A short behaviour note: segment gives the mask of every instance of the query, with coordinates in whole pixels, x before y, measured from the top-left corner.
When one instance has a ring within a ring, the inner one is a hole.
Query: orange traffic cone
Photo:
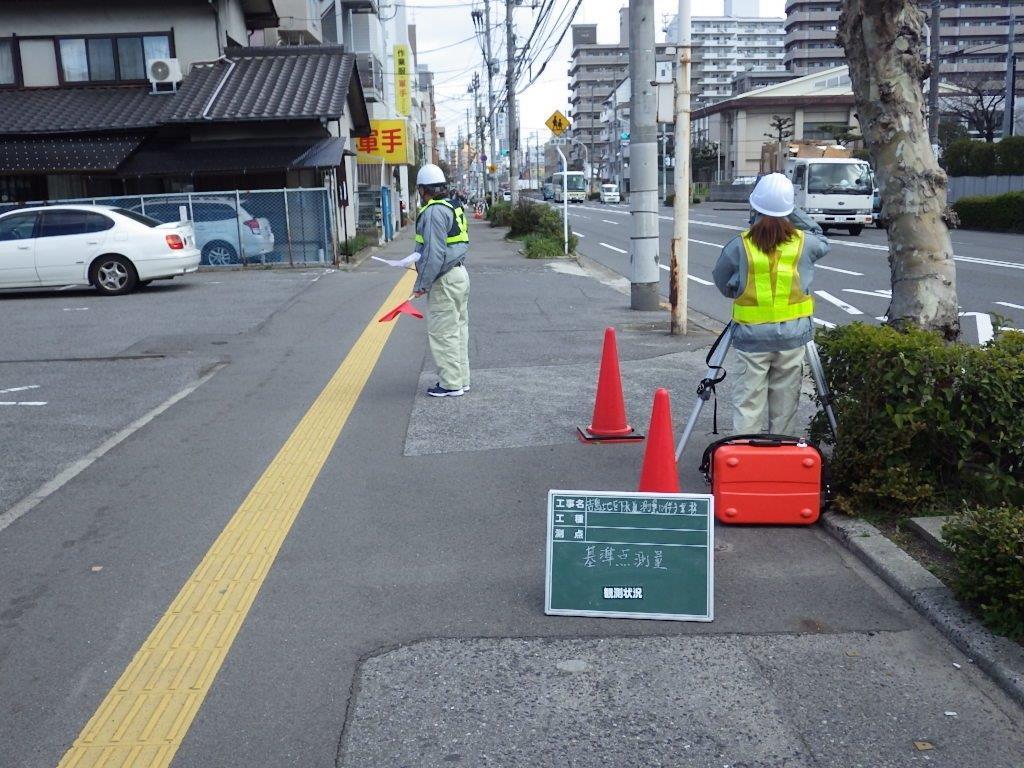
[[[643,435],[637,434],[626,420],[615,333],[615,329],[610,327],[605,330],[604,342],[592,422],[586,429],[578,428],[579,438],[585,442],[630,442],[644,440]]]
[[[669,394],[667,390],[660,388],[655,391],[649,431],[649,438],[645,451],[638,491],[658,493],[681,493],[680,488],[673,435]]]

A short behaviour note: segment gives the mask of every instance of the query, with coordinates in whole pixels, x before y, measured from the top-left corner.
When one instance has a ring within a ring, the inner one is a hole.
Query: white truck
[[[795,203],[826,232],[830,229],[847,229],[852,236],[859,236],[865,226],[873,223],[873,177],[870,166],[866,161],[850,157],[798,157],[787,158],[785,162],[785,173],[793,182],[795,193]]]

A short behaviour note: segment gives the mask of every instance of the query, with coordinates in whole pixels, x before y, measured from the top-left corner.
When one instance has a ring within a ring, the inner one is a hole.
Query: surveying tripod
[[[730,346],[735,322],[730,321],[709,351],[707,358],[708,371],[698,386],[696,402],[676,449],[675,456],[678,461],[686,447],[705,403],[715,394],[715,385],[725,378],[723,363]],[[833,438],[837,436],[837,423],[832,404],[832,395],[827,383],[815,342],[811,340],[805,346],[807,358],[819,397],[823,405]]]

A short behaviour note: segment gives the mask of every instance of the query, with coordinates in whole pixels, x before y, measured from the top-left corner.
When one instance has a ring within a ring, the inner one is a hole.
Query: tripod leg
[[[722,366],[731,343],[731,339],[733,328],[731,321],[726,327],[717,342],[714,350],[707,361],[708,369],[704,381],[713,379],[716,371]],[[677,462],[684,451],[694,429],[702,409],[710,394],[706,395],[702,391],[698,395],[695,404],[676,449],[675,455]]]
[[[822,403],[834,439],[837,439],[837,422],[832,405],[832,394],[828,386],[815,342],[811,340],[806,346],[807,357],[820,399]]]

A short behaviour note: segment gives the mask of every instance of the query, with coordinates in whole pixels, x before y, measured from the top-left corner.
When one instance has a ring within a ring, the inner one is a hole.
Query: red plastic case
[[[715,515],[720,522],[730,524],[809,525],[816,522],[821,511],[823,470],[821,454],[815,446],[801,442],[754,438],[716,446],[712,448],[711,476]]]

